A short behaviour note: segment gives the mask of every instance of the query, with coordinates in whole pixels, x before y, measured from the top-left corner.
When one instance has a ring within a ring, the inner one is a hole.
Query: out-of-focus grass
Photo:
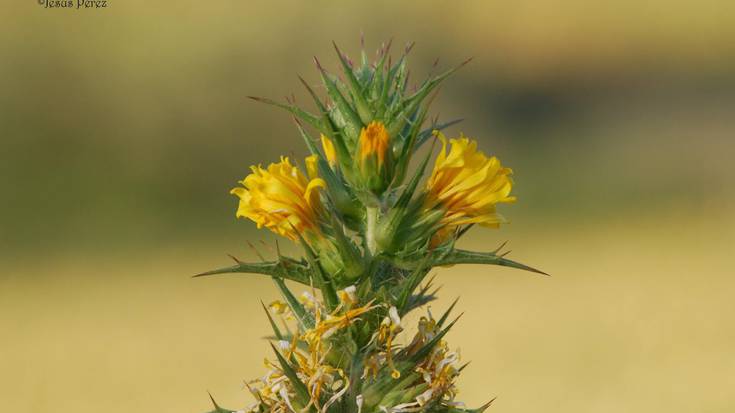
[[[462,296],[458,309],[466,313],[448,340],[472,363],[462,376],[460,398],[475,406],[497,395],[497,410],[508,412],[557,412],[580,411],[611,412],[690,411],[729,412],[732,406],[735,365],[729,356],[735,337],[728,328],[735,320],[731,308],[734,267],[729,257],[735,237],[735,222],[729,210],[709,210],[707,219],[692,219],[687,210],[647,211],[637,218],[618,217],[591,227],[568,231],[553,224],[539,229],[521,222],[501,231],[477,231],[465,244],[472,248],[488,248],[509,237],[516,258],[540,266],[554,275],[550,278],[494,267],[456,267],[437,270],[442,299],[431,306],[439,312],[456,296]],[[152,411],[200,412],[208,408],[207,389],[228,406],[242,405],[251,399],[240,383],[263,373],[262,358],[269,354],[264,337],[269,330],[257,299],[270,300],[278,296],[269,280],[254,275],[191,280],[187,274],[222,264],[220,248],[196,247],[174,248],[124,260],[70,258],[47,263],[39,257],[33,264],[8,269],[0,282],[0,308],[2,371],[0,377],[3,411],[111,412]]]
[[[334,39],[356,57],[360,29],[365,31],[369,51],[394,35],[396,54],[407,41],[417,41],[410,63],[417,83],[439,56],[439,68],[449,67],[472,55],[476,59],[448,82],[433,111],[445,118],[467,118],[453,133],[463,131],[481,140],[483,149],[496,154],[518,171],[519,190],[533,210],[547,216],[552,208],[590,213],[654,201],[685,202],[727,190],[733,176],[726,154],[732,151],[735,51],[730,40],[735,34],[735,16],[727,2],[621,2],[591,5],[581,1],[553,2],[465,2],[462,7],[438,1],[400,4],[375,2],[338,6],[324,2],[213,4],[183,0],[174,5],[133,0],[113,2],[108,10],[46,10],[31,2],[10,5],[0,17],[0,123],[3,129],[0,144],[0,255],[15,254],[28,248],[50,250],[167,243],[188,238],[233,236],[235,229],[230,220],[233,199],[223,196],[252,163],[268,162],[290,152],[299,157],[306,152],[287,115],[245,99],[248,94],[279,98],[295,91],[300,102],[309,105],[295,74],[315,83],[319,80],[310,59],[318,55],[327,67],[336,68],[330,42]]]
[[[245,239],[269,237],[234,219],[235,199],[226,194],[251,164],[272,161],[282,154],[304,155],[303,145],[286,115],[245,100],[246,95],[284,96],[295,90],[298,101],[307,102],[295,75],[316,83],[312,54],[332,68],[332,38],[355,56],[360,28],[365,31],[370,50],[393,35],[397,45],[416,39],[411,65],[418,80],[439,56],[441,68],[474,56],[474,61],[448,82],[434,108],[444,118],[465,117],[459,130],[479,139],[481,147],[515,169],[519,204],[502,209],[513,223],[499,231],[478,231],[466,245],[488,250],[509,239],[516,258],[555,274],[549,280],[501,268],[457,267],[440,271],[442,308],[458,294],[466,314],[450,340],[473,363],[463,376],[461,397],[476,406],[496,394],[502,411],[673,411],[727,411],[733,404],[732,322],[728,292],[733,291],[734,192],[732,158],[735,130],[735,12],[729,2],[526,2],[371,2],[337,5],[333,2],[111,2],[104,11],[43,10],[31,1],[4,6],[0,19],[0,353],[0,411],[112,412],[173,411],[199,412],[207,408],[206,389],[233,406],[249,398],[239,387],[241,380],[259,375],[268,346],[258,338],[268,331],[257,299],[276,297],[268,280],[252,277],[191,280],[187,275],[224,264],[226,251],[246,258]]]

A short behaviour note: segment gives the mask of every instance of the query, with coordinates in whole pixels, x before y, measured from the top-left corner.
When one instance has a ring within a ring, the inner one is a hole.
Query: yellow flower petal
[[[298,239],[298,234],[307,231],[319,234],[317,219],[322,210],[322,206],[317,189],[326,187],[326,183],[316,175],[316,157],[312,156],[306,159],[308,178],[296,167],[292,165],[287,157],[282,157],[280,162],[271,164],[265,169],[260,166],[251,167],[252,173],[240,182],[243,186],[232,189],[230,193],[239,197],[240,200],[236,216],[250,219],[257,224],[258,228],[265,227],[276,233],[293,240]]]
[[[362,128],[359,139],[359,157],[361,162],[364,162],[369,157],[373,155],[377,156],[377,163],[379,168],[384,164],[386,155],[388,148],[389,138],[387,130],[382,122],[374,121],[369,123],[366,127]]]
[[[333,142],[325,135],[321,134],[320,138],[325,155],[326,159],[330,165],[335,165],[336,161],[336,153]]]
[[[463,136],[449,140],[449,150],[446,136],[435,131],[442,143],[442,148],[437,158],[426,188],[426,205],[427,209],[442,208],[446,213],[441,221],[442,227],[431,242],[435,245],[444,241],[452,234],[457,226],[476,223],[483,226],[496,228],[505,221],[496,211],[496,204],[513,202],[517,199],[510,195],[513,183],[511,177],[513,171],[509,168],[504,168],[496,157],[488,157],[482,152],[477,150],[477,142]]]

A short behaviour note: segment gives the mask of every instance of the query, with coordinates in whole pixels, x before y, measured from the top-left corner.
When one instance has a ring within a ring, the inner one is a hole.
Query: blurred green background
[[[252,275],[192,280],[189,275],[229,263],[225,253],[253,259],[245,241],[275,238],[234,217],[237,200],[227,192],[254,164],[274,161],[282,154],[306,154],[287,114],[245,99],[248,94],[278,98],[294,93],[298,102],[308,103],[295,74],[317,83],[312,56],[335,69],[331,39],[356,56],[361,29],[371,51],[393,36],[398,51],[406,41],[417,41],[410,63],[418,80],[439,56],[439,67],[449,67],[473,55],[475,60],[447,82],[433,109],[445,119],[466,118],[452,133],[465,132],[515,170],[517,204],[502,209],[512,223],[499,230],[474,230],[463,246],[488,250],[509,239],[513,257],[554,274],[550,279],[493,267],[455,267],[438,271],[442,298],[432,306],[438,312],[459,294],[465,316],[449,338],[473,364],[463,373],[460,397],[473,407],[498,395],[493,411],[512,412],[730,412],[735,404],[734,314],[735,192],[735,6],[727,1],[344,2],[226,1],[222,2],[111,0],[105,10],[50,10],[28,0],[3,4],[0,23],[0,410],[10,412],[201,412],[209,408],[208,389],[227,407],[251,403],[241,381],[262,374],[268,328],[258,300],[271,301],[277,295],[269,280]]]

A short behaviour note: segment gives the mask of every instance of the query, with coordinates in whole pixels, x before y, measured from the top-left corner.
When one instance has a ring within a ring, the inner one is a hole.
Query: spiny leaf
[[[316,116],[294,105],[289,104],[285,104],[277,102],[271,99],[261,97],[251,96],[247,97],[251,99],[263,103],[271,105],[287,110],[300,119],[308,123],[318,129],[321,129],[321,124],[320,119]]]
[[[363,93],[363,87],[359,82],[344,55],[340,50],[335,42],[333,40],[333,45],[341,63],[343,70],[348,81],[358,114],[363,123],[366,124],[372,121],[372,114],[369,109],[368,105]]]
[[[438,333],[430,340],[421,347],[417,352],[410,356],[409,360],[415,363],[417,363],[424,359],[431,351],[436,344],[443,338],[459,319],[461,315],[456,318],[445,328]]]
[[[370,92],[370,96],[372,100],[378,99],[379,95],[388,87],[383,84],[384,65],[388,54],[387,50],[386,53],[382,53],[372,73],[372,77],[369,82]],[[378,104],[376,109],[379,109],[381,105]],[[388,49],[390,46],[389,42]],[[387,90],[385,93],[387,94]]]
[[[321,102],[319,98],[313,90],[304,79],[299,76],[299,79],[315,101],[322,115],[322,127],[319,128],[320,132],[332,140],[338,153],[338,157],[342,163],[344,159],[349,159],[349,153],[345,146],[345,142],[341,134],[336,131],[336,127],[329,116],[329,111]],[[303,130],[303,129],[297,121],[298,128],[302,131],[302,136],[307,139],[307,144],[312,154],[319,153],[314,146],[313,142]]]
[[[271,326],[274,332],[275,336],[278,340],[282,340],[284,339],[282,334],[276,324],[267,308],[262,301],[260,301],[263,308],[267,316]]]
[[[220,274],[239,273],[245,273],[260,274],[280,277],[307,285],[309,285],[309,279],[306,273],[307,270],[305,266],[293,260],[256,263],[246,263],[238,261],[236,265],[222,268],[201,273],[193,276],[194,278]]]
[[[456,67],[426,81],[418,91],[404,100],[398,113],[393,117],[394,121],[388,128],[390,136],[394,136],[394,134],[401,130],[406,121],[419,107],[421,103],[440,83],[457,70],[466,64],[471,60],[470,58]]]
[[[504,266],[528,271],[545,275],[550,275],[542,271],[508,259],[494,253],[484,253],[455,249],[439,259],[433,262],[433,266],[443,266],[459,264],[484,264]]]
[[[219,406],[216,402],[210,392],[209,395],[210,399],[213,404],[215,409],[207,413],[235,413],[235,411],[226,409]]]
[[[399,310],[399,314],[402,315],[406,313],[406,308],[408,301],[408,299],[413,291],[418,286],[429,271],[431,267],[427,264],[431,261],[431,255],[429,254],[422,261],[411,274],[401,287],[402,289],[396,304],[397,309]]]
[[[311,87],[306,81],[305,79],[300,76],[298,76],[299,79],[303,86],[305,87],[317,106],[318,110],[319,108],[320,113],[326,113],[327,109],[319,97]]]
[[[327,88],[327,92],[341,115],[344,119],[345,123],[345,129],[348,133],[348,137],[354,142],[358,137],[363,124],[360,118],[340,91],[336,83],[326,72],[315,57],[315,61],[320,72],[323,82]]]
[[[436,324],[436,328],[441,328],[451,312],[459,301],[459,297],[457,297],[452,303],[449,308],[445,311]]]
[[[312,272],[324,297],[325,303],[330,311],[335,309],[339,304],[339,300],[337,296],[336,291],[331,281],[323,271],[316,255],[303,237],[300,232],[296,231],[300,243],[306,254],[306,258]]]
[[[432,143],[432,148],[427,154],[425,158],[424,158],[411,179],[404,189],[394,207],[395,208],[405,208],[408,204],[413,196],[418,184],[423,176],[425,171],[433,152],[434,148]]]
[[[296,298],[286,285],[282,278],[273,277],[274,281],[289,305],[299,323],[304,330],[313,328],[315,324],[315,321],[312,314],[308,312],[300,302]]]
[[[495,397],[488,402],[482,406],[476,409],[468,409],[468,412],[471,413],[482,413],[489,408],[496,399]]]
[[[409,165],[414,149],[415,144],[419,130],[424,121],[431,103],[431,102],[436,95],[435,93],[416,116],[410,126],[408,134],[408,140],[402,144],[401,151],[398,163],[396,167],[397,171],[392,185],[401,185]],[[433,146],[430,153],[430,155],[433,151]]]
[[[470,409],[444,405],[439,409],[434,410],[434,413],[482,413],[490,407],[492,403],[497,399],[493,398],[492,400],[480,407],[476,409]]]
[[[298,377],[296,372],[271,342],[270,344],[281,366],[284,373],[292,384],[299,402],[303,405],[307,405],[309,403],[310,397],[307,387]]]
[[[327,162],[325,158],[317,147],[314,141],[304,129],[300,123],[296,120],[297,129],[298,129],[308,148],[311,153],[318,155],[318,161],[317,161],[319,176],[325,179],[327,183],[327,190],[332,193],[338,190],[344,190],[344,186],[338,179],[336,175]],[[338,160],[349,159],[349,153],[341,140],[332,140],[338,153]]]
[[[447,128],[459,123],[465,119],[455,119],[441,124],[432,125],[430,128],[424,130],[419,133],[415,147],[416,149],[420,148],[423,144],[431,138],[435,129],[441,131]]]

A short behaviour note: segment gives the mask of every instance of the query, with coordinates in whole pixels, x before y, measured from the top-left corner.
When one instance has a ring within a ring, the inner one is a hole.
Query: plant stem
[[[378,207],[366,206],[366,216],[367,220],[366,225],[365,239],[367,248],[371,255],[375,255],[377,248],[377,241],[375,235],[377,224],[379,208]]]

